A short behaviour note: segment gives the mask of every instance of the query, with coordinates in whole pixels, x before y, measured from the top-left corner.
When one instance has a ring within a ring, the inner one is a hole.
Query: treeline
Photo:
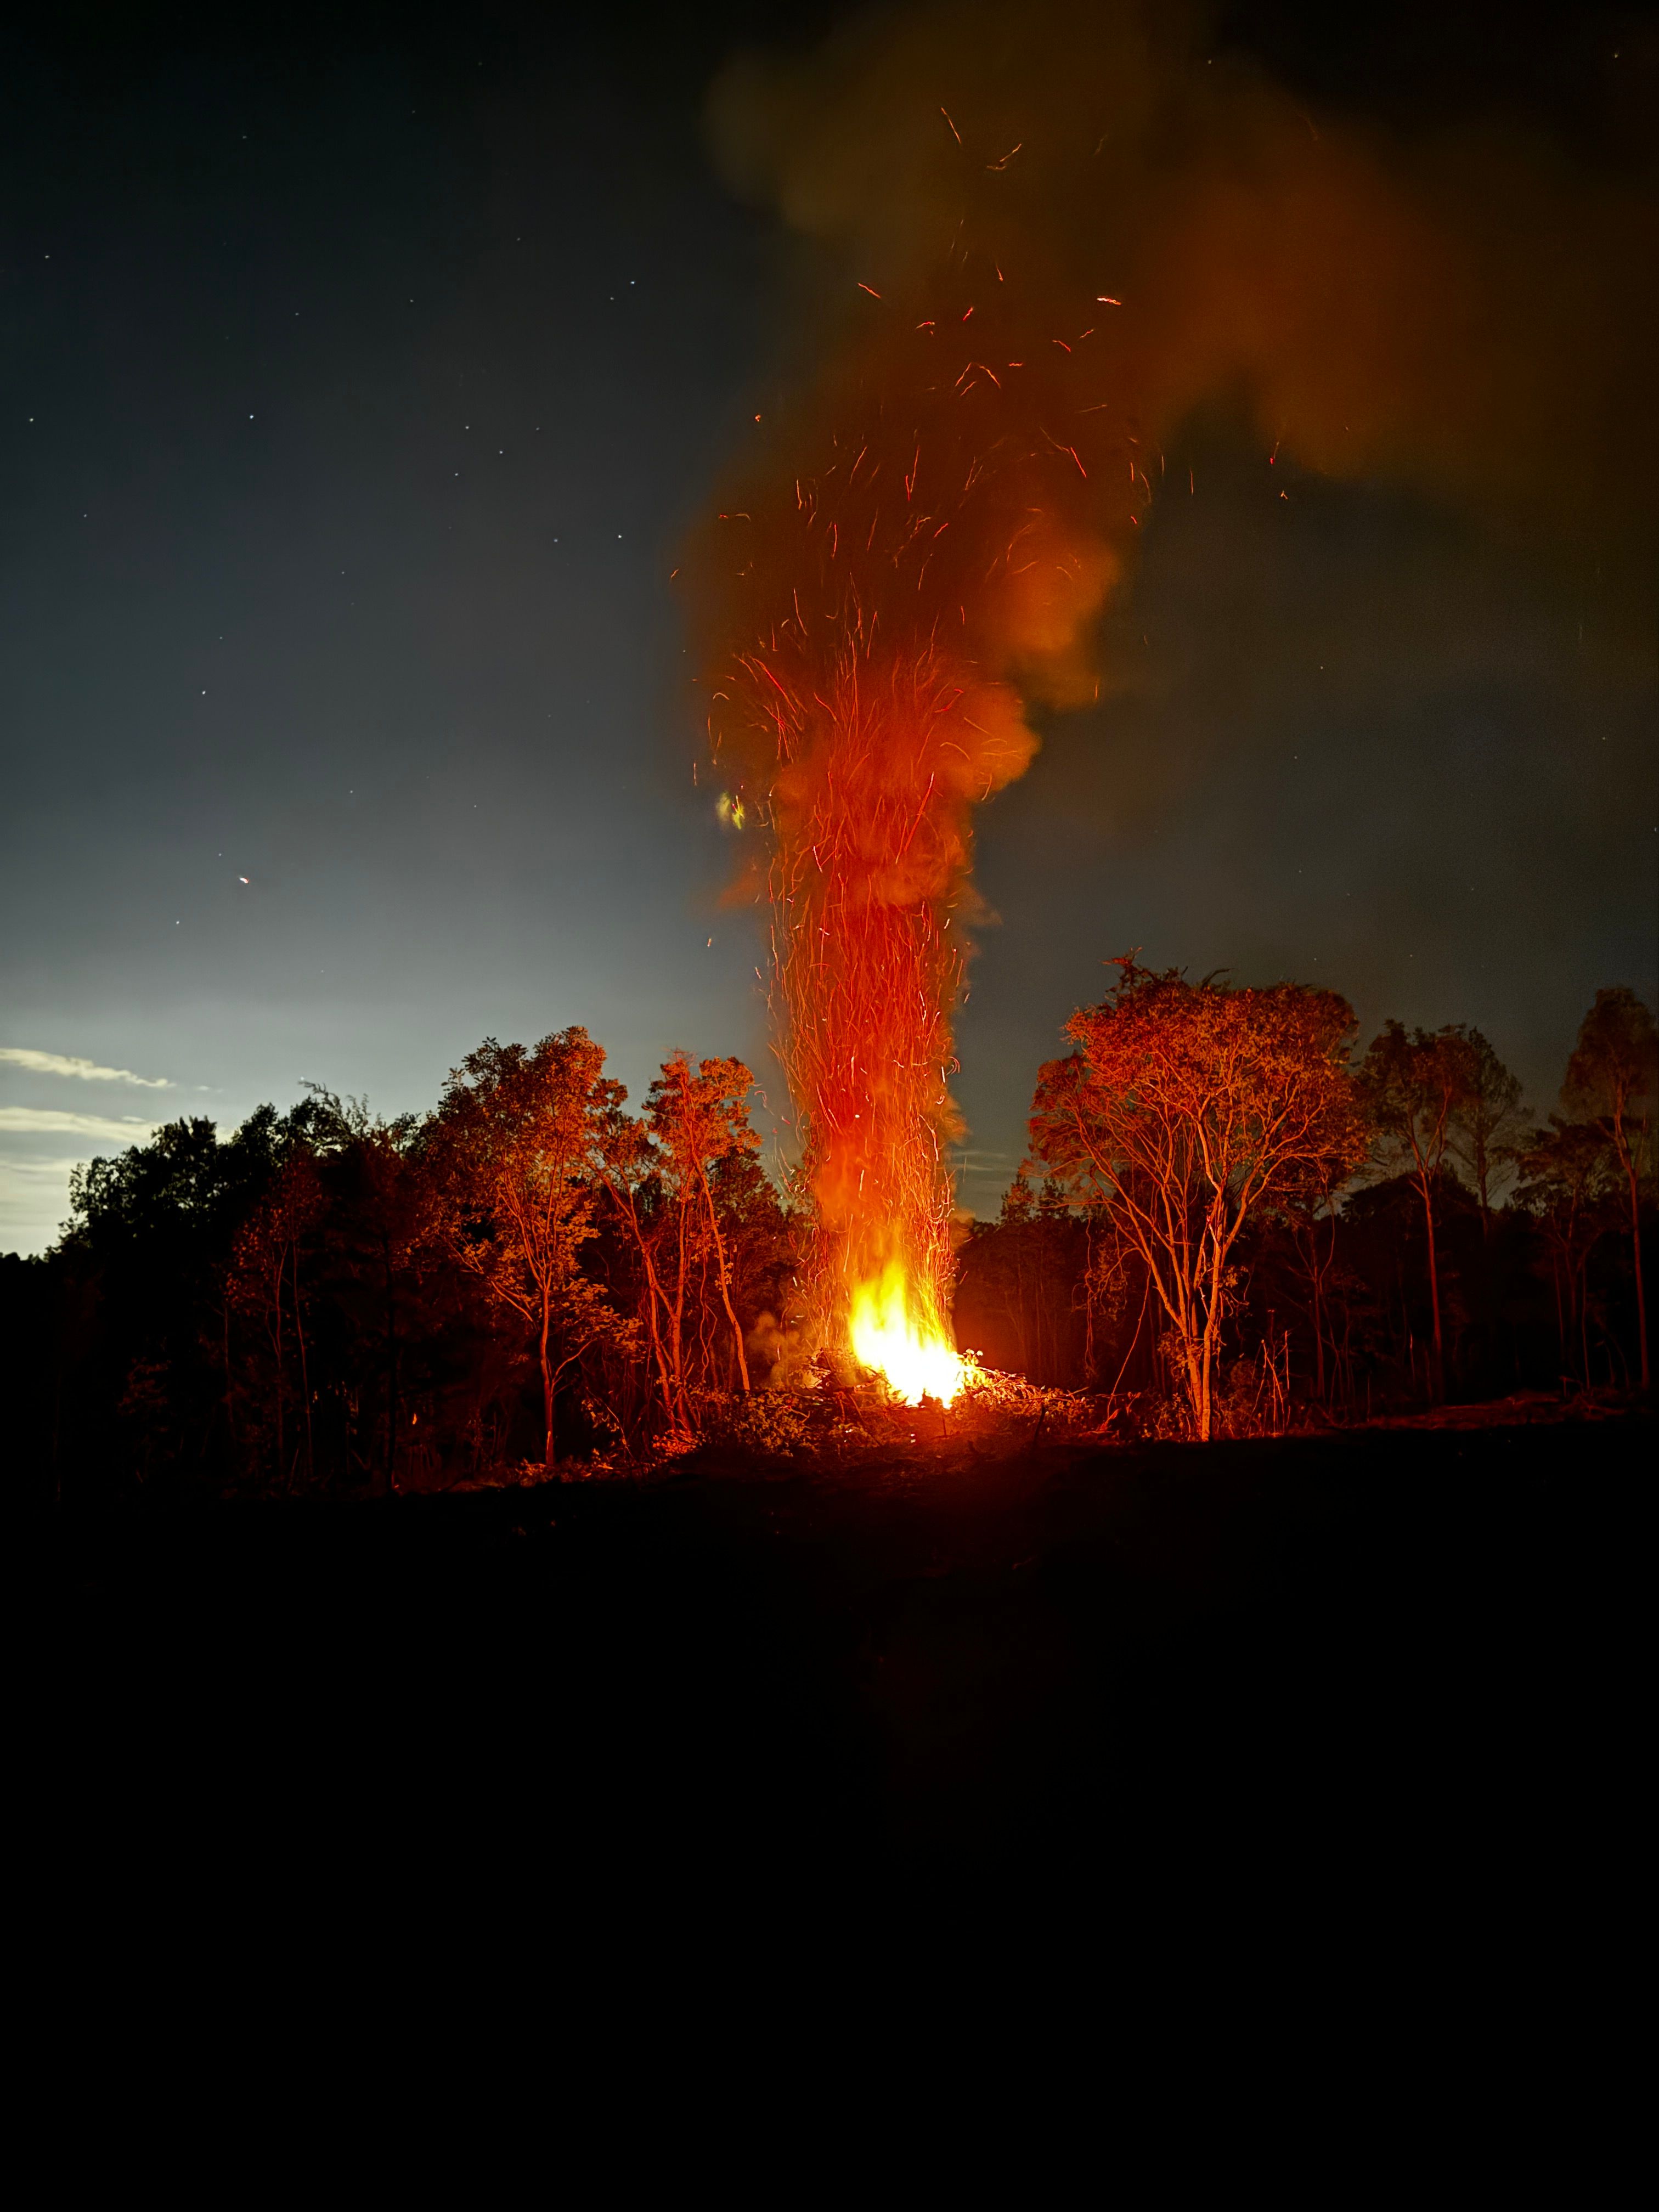
[[[387,1121],[320,1088],[286,1115],[263,1106],[225,1140],[205,1118],[169,1123],[148,1143],[76,1170],[65,1235],[44,1259],[3,1262],[15,1423],[60,1497],[155,1485],[261,1492],[436,1487],[520,1462],[638,1458],[735,1422],[757,1372],[750,1343],[787,1302],[799,1237],[788,1203],[763,1170],[747,1109],[753,1079],[739,1060],[669,1059],[635,1116],[587,1033],[575,1027],[528,1048],[487,1041],[452,1074],[434,1114]]]
[[[146,1144],[76,1170],[64,1236],[43,1259],[0,1261],[13,1437],[54,1495],[89,1498],[142,1488],[277,1492],[433,1488],[529,1463],[628,1468],[712,1436],[776,1446],[800,1428],[776,1362],[798,1318],[797,1270],[811,1225],[809,1202],[763,1170],[742,1062],[672,1056],[635,1115],[586,1031],[571,1028],[529,1048],[487,1041],[452,1073],[432,1114],[387,1121],[319,1088],[286,1115],[264,1106],[226,1139],[204,1118],[172,1122]],[[959,1343],[1035,1383],[1098,1394],[1131,1430],[1211,1437],[1517,1389],[1646,1389],[1659,1042],[1650,1009],[1629,990],[1602,991],[1583,1023],[1556,1112],[1534,1123],[1515,1079],[1477,1030],[1407,1030],[1391,1021],[1356,1060],[1352,1012],[1337,994],[1294,985],[1239,988],[1122,963],[1113,991],[1069,1024],[1073,1051],[1040,1071],[1029,1158],[993,1223],[964,1224],[955,1308]]]
[[[1559,1110],[1535,1122],[1516,1079],[1479,1030],[1459,1024],[1430,1032],[1389,1022],[1356,1064],[1352,1012],[1338,995],[1291,984],[1250,991],[1122,963],[1118,987],[1068,1024],[1074,1051],[1042,1070],[1030,1125],[1031,1154],[994,1223],[975,1224],[959,1258],[955,1320],[961,1341],[1038,1383],[1109,1393],[1154,1431],[1207,1435],[1278,1427],[1315,1408],[1334,1419],[1518,1390],[1647,1389],[1659,1046],[1651,1011],[1627,988],[1598,992],[1564,1074]]]

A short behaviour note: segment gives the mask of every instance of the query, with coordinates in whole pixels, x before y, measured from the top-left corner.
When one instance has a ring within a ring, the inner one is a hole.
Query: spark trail
[[[1091,330],[1033,328],[1013,286],[989,264],[951,267],[924,312],[871,295],[871,328],[808,422],[780,444],[720,522],[702,568],[713,586],[710,744],[732,795],[770,845],[746,882],[770,902],[773,1012],[818,1214],[808,1286],[816,1331],[830,1350],[884,1372],[903,1398],[951,1397],[961,1378],[950,1322],[951,1178],[947,1149],[961,1128],[950,1090],[952,1018],[969,951],[973,809],[1024,771],[1036,748],[1026,699],[1076,700],[1093,690],[1085,634],[1121,564],[1113,536],[1127,537],[1147,495],[1129,424],[1115,419],[1091,353]]]

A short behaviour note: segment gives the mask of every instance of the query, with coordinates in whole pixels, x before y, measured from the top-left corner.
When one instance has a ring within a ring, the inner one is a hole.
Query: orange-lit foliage
[[[559,1377],[597,1340],[616,1332],[617,1318],[599,1288],[581,1270],[582,1249],[596,1234],[590,1162],[605,1120],[626,1097],[622,1086],[603,1075],[605,1051],[578,1025],[544,1038],[533,1049],[488,1039],[449,1075],[430,1138],[431,1159],[441,1198],[439,1233],[452,1258],[483,1283],[492,1302],[518,1316],[533,1335],[543,1389],[544,1464],[551,1468],[556,1459],[555,1404]]]
[[[808,1274],[817,1322],[830,1346],[884,1370],[906,1397],[952,1394],[958,1373],[948,1324],[951,1018],[967,959],[973,807],[1024,772],[1036,749],[1024,699],[1087,697],[1086,628],[1121,565],[1109,528],[1126,531],[1151,494],[1132,435],[1090,365],[1091,301],[1066,329],[1051,328],[990,260],[955,264],[923,307],[872,302],[872,331],[810,422],[792,427],[717,528],[702,565],[715,653],[708,728],[732,820],[756,817],[770,841],[769,863],[749,869],[744,889],[771,899],[775,1016],[819,1219]]]
[[[1246,1220],[1268,1205],[1333,1188],[1363,1164],[1370,1139],[1346,1065],[1355,1017],[1338,994],[1290,983],[1241,990],[1139,969],[1125,958],[1120,982],[1099,1006],[1075,1012],[1066,1027],[1079,1050],[1042,1068],[1030,1126],[1034,1154],[1089,1203],[1099,1204],[1139,1256],[1168,1322],[1196,1435],[1210,1437],[1216,1364],[1230,1299],[1229,1263]]]
[[[655,1388],[671,1434],[687,1439],[695,1432],[694,1396],[698,1393],[750,1389],[744,1332],[734,1303],[734,1257],[720,1203],[732,1194],[720,1185],[741,1182],[761,1139],[749,1123],[747,1101],[754,1082],[748,1066],[734,1058],[709,1058],[694,1064],[680,1051],[664,1062],[648,1092],[642,1121],[633,1121],[617,1108],[607,1115],[595,1153],[596,1170],[629,1239],[639,1271],[638,1305]]]

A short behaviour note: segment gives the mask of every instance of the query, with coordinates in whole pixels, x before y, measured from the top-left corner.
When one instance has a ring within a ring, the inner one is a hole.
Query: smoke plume
[[[867,1283],[899,1271],[922,1334],[940,1327],[948,1279],[951,1024],[970,924],[972,808],[1024,771],[1036,748],[1026,710],[1098,696],[1098,615],[1134,558],[1182,424],[1215,404],[1247,410],[1266,446],[1328,476],[1404,484],[1504,531],[1547,541],[1584,534],[1651,551],[1656,202],[1650,191],[1577,170],[1518,128],[1472,127],[1405,141],[1309,107],[1240,60],[1214,52],[1203,15],[1170,5],[951,3],[853,20],[805,58],[738,58],[713,89],[709,133],[725,176],[800,234],[811,288],[793,349],[793,390],[732,477],[693,566],[714,754],[769,847],[744,887],[772,901],[775,1012],[821,1213],[818,1304],[833,1335]]]

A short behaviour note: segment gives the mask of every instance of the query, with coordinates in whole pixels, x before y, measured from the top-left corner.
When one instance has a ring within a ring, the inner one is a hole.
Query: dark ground
[[[1041,1912],[1071,1897],[1133,1917],[1152,1892],[1244,1899],[1269,1917],[1291,1896],[1376,1928],[1426,1910],[1513,1929],[1524,1951],[1571,1941],[1619,1859],[1637,1789],[1637,1632],[1656,1423],[1630,1415],[1599,1422],[1468,1432],[1373,1431],[1318,1438],[869,1468],[833,1480],[688,1474],[652,1486],[589,1484],[338,1505],[204,1505],[59,1528],[56,1630],[39,1657],[58,1727],[66,1843],[260,1884],[324,1875],[341,1889],[422,1882],[698,1887],[711,1871],[750,1889],[875,1877],[926,1911],[943,1899],[1022,1895]]]

